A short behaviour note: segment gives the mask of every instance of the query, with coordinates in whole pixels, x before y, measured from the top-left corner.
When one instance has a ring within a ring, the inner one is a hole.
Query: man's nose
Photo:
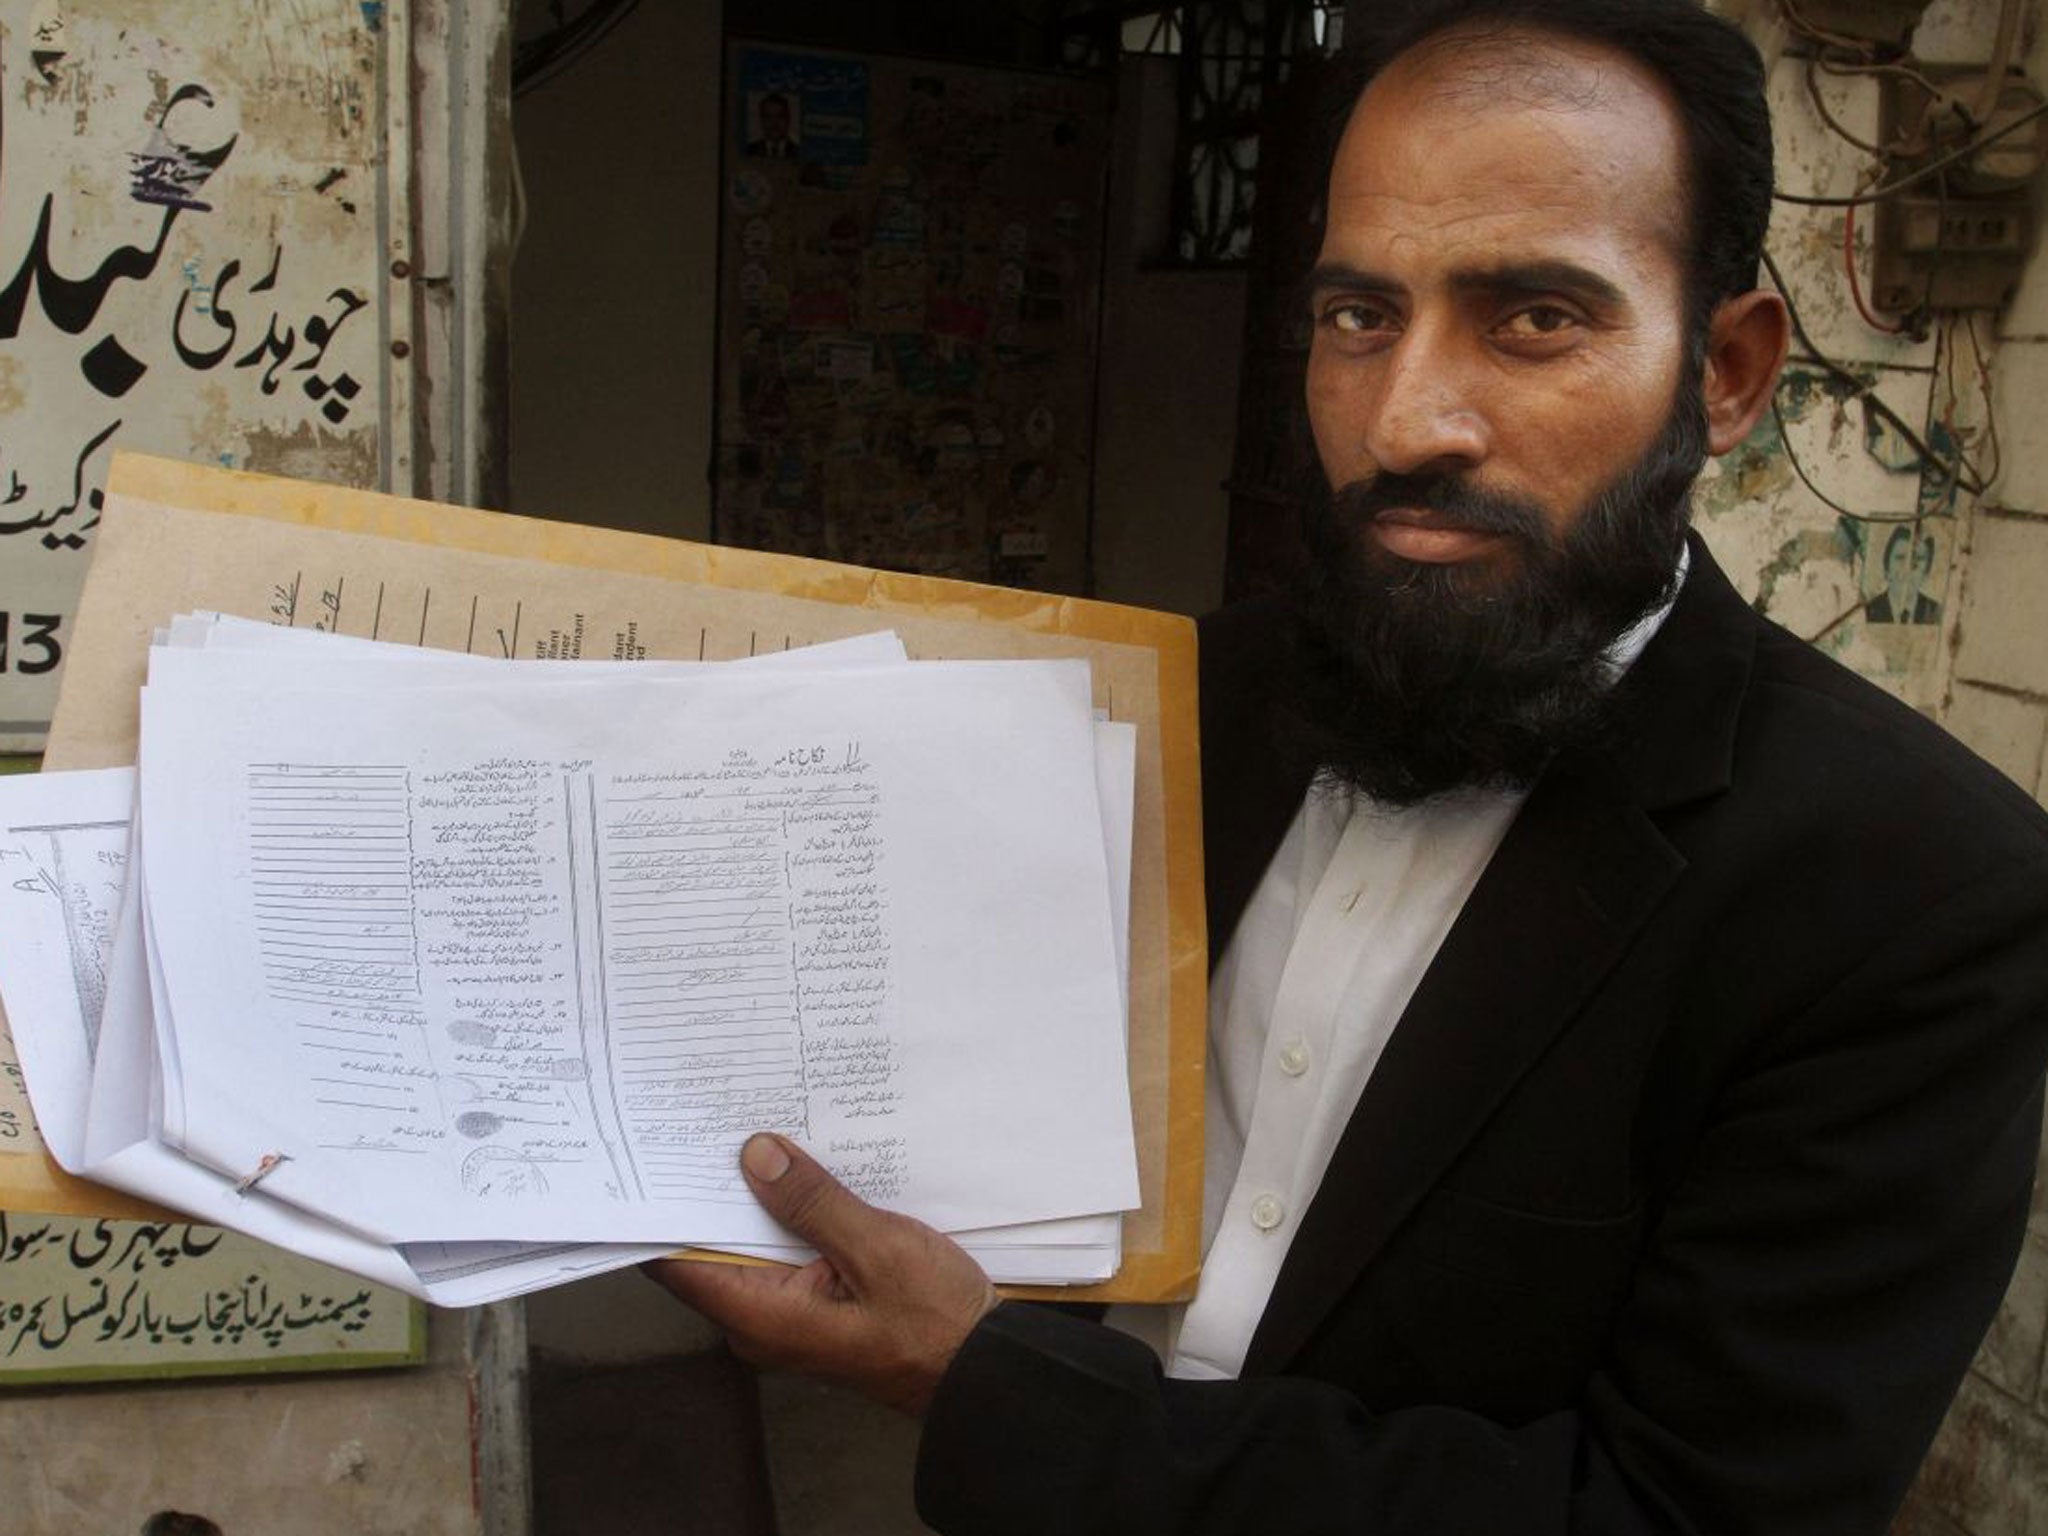
[[[1475,467],[1486,457],[1490,435],[1473,376],[1474,360],[1464,357],[1454,339],[1432,333],[1426,327],[1413,327],[1394,345],[1378,398],[1366,424],[1366,450],[1381,471],[1404,474],[1464,470]]]

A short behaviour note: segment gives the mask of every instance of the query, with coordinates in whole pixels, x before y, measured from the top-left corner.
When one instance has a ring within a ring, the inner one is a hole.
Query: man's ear
[[[1791,322],[1784,301],[1775,291],[1760,288],[1722,302],[1711,317],[1704,369],[1703,390],[1710,454],[1722,455],[1744,440],[1768,408],[1789,348]]]

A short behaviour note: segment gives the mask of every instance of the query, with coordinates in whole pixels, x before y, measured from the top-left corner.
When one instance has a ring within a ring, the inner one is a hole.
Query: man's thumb
[[[781,1224],[837,1264],[859,1249],[862,1230],[876,1223],[878,1213],[854,1196],[795,1144],[769,1132],[751,1136],[742,1149],[740,1161],[749,1186],[765,1210]]]

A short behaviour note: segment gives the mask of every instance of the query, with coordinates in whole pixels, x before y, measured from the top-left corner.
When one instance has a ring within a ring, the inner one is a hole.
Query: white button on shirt
[[[1205,1261],[1197,1298],[1185,1310],[1168,1362],[1170,1374],[1188,1378],[1235,1377],[1286,1253],[1295,1214],[1305,1210],[1386,1040],[1520,804],[1520,794],[1467,792],[1395,812],[1332,790],[1307,797],[1213,978],[1205,1185]],[[1269,1008],[1269,1030],[1223,1030],[1222,1020]]]

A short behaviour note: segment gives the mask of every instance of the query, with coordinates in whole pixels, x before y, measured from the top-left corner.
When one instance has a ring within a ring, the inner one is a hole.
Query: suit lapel
[[[1244,1363],[1245,1375],[1285,1369],[1356,1279],[1608,973],[1686,866],[1648,813],[1726,787],[1733,759],[1736,721],[1755,641],[1756,621],[1695,539],[1685,593],[1627,682],[1639,702],[1628,744],[1613,756],[1589,756],[1553,766],[1530,795],[1417,989],[1363,1093],[1292,1244]]]
[[[1245,1363],[1245,1374],[1281,1369],[1599,983],[1684,867],[1682,859],[1632,801],[1618,804],[1582,777],[1548,777],[1526,803],[1412,999],[1364,1092],[1292,1244]]]

